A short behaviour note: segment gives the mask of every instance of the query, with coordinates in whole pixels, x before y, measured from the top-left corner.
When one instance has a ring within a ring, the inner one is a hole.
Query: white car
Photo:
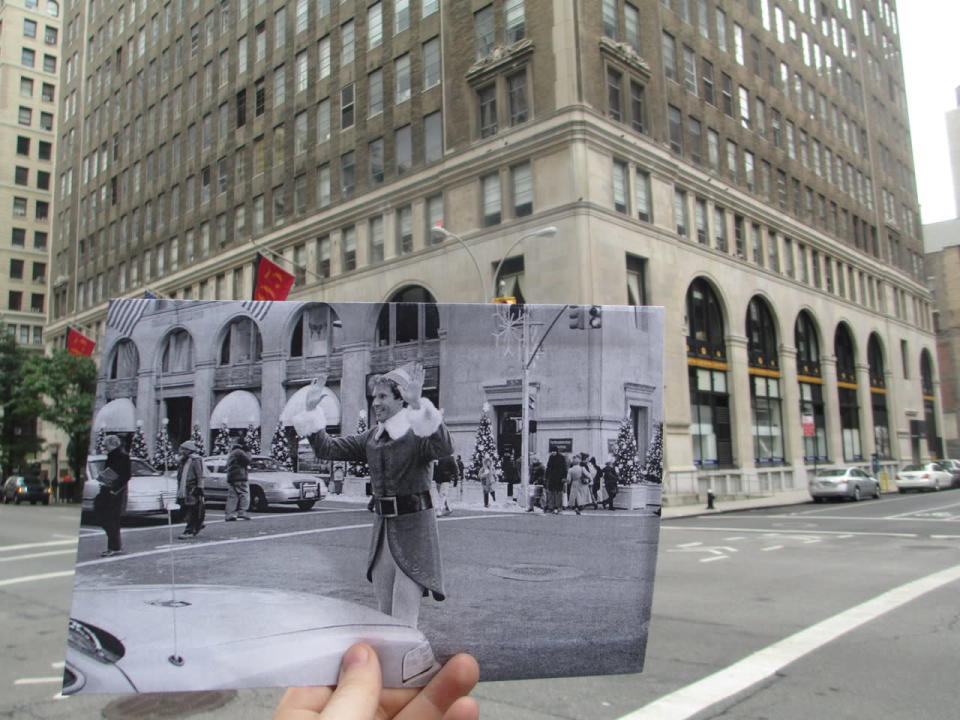
[[[140,693],[258,687],[336,685],[342,655],[354,642],[366,641],[377,651],[386,687],[420,687],[440,668],[428,641],[420,631],[376,610],[345,601],[312,594],[251,587],[209,586],[129,585],[75,588],[69,626],[63,693]]]
[[[170,506],[177,522],[181,512],[176,500],[177,492],[177,480],[175,476],[167,475],[155,469],[145,460],[138,458],[131,458],[131,477],[127,487],[127,500],[122,516],[135,516],[165,514]],[[88,513],[93,511],[94,500],[101,488],[96,479],[104,468],[106,460],[106,455],[89,455],[87,461],[87,471],[82,493],[82,511]]]
[[[302,511],[310,510],[316,502],[326,497],[326,487],[321,478],[313,475],[297,473],[287,470],[274,459],[266,456],[253,455],[248,470],[250,501],[250,510],[254,512],[264,512],[270,505],[285,504],[296,504]],[[204,487],[206,501],[225,502],[228,488],[226,477],[226,455],[204,457],[203,463],[205,468]]]
[[[815,502],[821,502],[828,498],[847,498],[857,501],[864,497],[880,498],[880,485],[877,479],[859,467],[841,467],[835,468],[821,469],[817,471],[815,477],[809,482],[808,487],[810,493]]]
[[[943,488],[950,488],[953,483],[953,475],[936,462],[907,465],[897,472],[895,482],[899,492],[904,493],[909,489],[921,490],[926,489],[937,491]]]

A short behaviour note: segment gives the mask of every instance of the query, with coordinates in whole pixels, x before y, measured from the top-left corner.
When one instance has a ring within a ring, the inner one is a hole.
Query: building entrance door
[[[192,432],[191,422],[192,418],[192,397],[172,397],[165,399],[166,415],[168,422],[168,433],[173,446],[176,450],[182,442],[190,439]]]
[[[522,407],[519,405],[497,406],[497,451],[501,457],[508,453],[517,458],[521,456]]]

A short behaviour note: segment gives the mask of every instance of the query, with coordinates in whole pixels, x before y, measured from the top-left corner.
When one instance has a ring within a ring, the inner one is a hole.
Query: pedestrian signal
[[[602,306],[594,305],[589,308],[589,317],[588,324],[590,329],[598,329],[602,327]]]
[[[569,319],[569,327],[572,329],[582,329],[585,327],[584,320],[584,309],[580,306],[569,306],[569,311],[568,315]]]

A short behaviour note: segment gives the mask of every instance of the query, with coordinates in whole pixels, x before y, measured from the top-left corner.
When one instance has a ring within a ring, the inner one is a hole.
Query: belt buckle
[[[389,518],[398,516],[397,496],[386,496],[378,499],[379,514],[383,517],[387,517]],[[387,512],[383,506],[388,503],[392,506],[392,511]]]

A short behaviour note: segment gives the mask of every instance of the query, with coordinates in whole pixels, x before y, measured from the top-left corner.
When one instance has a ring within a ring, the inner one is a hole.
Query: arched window
[[[688,334],[688,375],[691,403],[691,435],[695,465],[702,467],[732,466],[733,462],[729,395],[727,389],[727,365],[725,361],[725,343],[721,308],[713,289],[706,280],[699,278],[690,285],[686,299]]]
[[[331,307],[324,304],[306,305],[296,321],[291,334],[290,347],[290,357],[318,357],[328,355],[334,349],[337,329],[341,327],[340,321]]]
[[[127,379],[136,377],[139,367],[138,353],[136,347],[132,341],[128,340],[122,340],[113,348],[108,365],[108,379],[113,380]]]
[[[803,429],[804,463],[816,463],[828,462],[825,421],[825,412],[820,364],[820,352],[817,328],[813,319],[807,311],[801,311],[798,316],[795,325],[795,345],[797,353],[797,370],[800,399],[801,424]]]
[[[186,330],[176,329],[167,336],[163,351],[161,368],[163,373],[191,372],[193,368],[193,345],[192,338]]]
[[[415,342],[422,340],[438,339],[439,335],[439,316],[435,299],[430,292],[421,286],[411,285],[395,292],[381,309],[377,325],[377,345],[381,346]]]
[[[746,329],[751,387],[752,430],[754,442],[755,463],[760,464],[784,463],[784,452],[780,373],[777,346],[777,334],[772,314],[766,301],[758,296],[751,299],[747,309]]]
[[[46,9],[48,16],[54,17],[58,17],[60,12],[59,5],[55,0],[48,0],[47,2]]]
[[[233,320],[228,327],[221,343],[219,365],[234,365],[254,363],[260,361],[262,350],[262,341],[258,327],[250,317],[240,317]]]
[[[929,452],[933,458],[939,458],[943,456],[936,420],[935,410],[934,381],[933,364],[930,352],[925,348],[921,353],[920,361],[922,392],[923,405],[924,409],[925,430]]]
[[[858,404],[854,341],[846,324],[839,324],[835,333],[834,350],[837,366],[837,385],[840,417],[843,458],[847,462],[863,460],[859,424],[859,408]]]
[[[880,458],[891,458],[891,451],[888,414],[886,403],[885,374],[883,351],[880,339],[876,333],[872,333],[868,341],[867,351],[870,381],[871,403],[875,440],[875,450]]]

